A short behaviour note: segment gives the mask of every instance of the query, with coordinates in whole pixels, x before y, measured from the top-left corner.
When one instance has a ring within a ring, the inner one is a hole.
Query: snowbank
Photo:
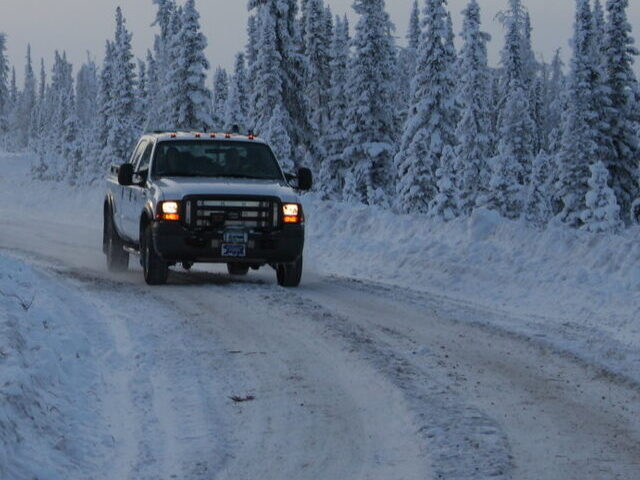
[[[92,359],[103,353],[94,345],[103,334],[92,320],[91,309],[69,290],[57,285],[54,279],[38,273],[19,261],[0,256],[0,479],[57,478],[77,479],[86,478],[86,472],[96,470],[90,466],[106,461],[101,455],[112,443],[96,407],[101,396],[100,377]],[[92,331],[96,338],[90,338],[81,332]]]
[[[640,379],[640,252],[640,228],[634,228],[619,235],[593,234],[560,227],[552,227],[541,233],[519,222],[506,220],[494,212],[480,209],[470,219],[459,219],[447,223],[425,217],[401,215],[368,207],[320,201],[311,194],[304,200],[310,236],[307,256],[313,269],[323,273],[396,285],[448,297],[452,301],[488,310],[493,314],[478,320],[500,325],[512,331],[538,337],[547,337],[555,344],[625,375]]]

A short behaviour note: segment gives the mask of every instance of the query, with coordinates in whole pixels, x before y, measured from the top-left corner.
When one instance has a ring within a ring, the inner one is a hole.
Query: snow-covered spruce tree
[[[171,61],[171,44],[180,27],[179,23],[176,23],[180,16],[176,14],[178,10],[174,0],[152,0],[157,6],[157,11],[155,21],[153,25],[159,27],[160,31],[154,39],[153,53],[149,52],[147,56],[147,66],[149,78],[149,112],[146,126],[146,130],[157,129],[165,127],[170,128],[164,120],[166,99],[164,95],[165,81],[167,77],[169,65]]]
[[[634,94],[637,82],[633,68],[634,57],[639,53],[634,44],[634,40],[631,34],[632,29],[625,12],[629,4],[628,0],[608,0],[606,5],[608,16],[604,54],[606,63],[606,85],[609,94],[607,139],[612,143],[611,157],[605,159],[611,176],[611,184],[620,207],[623,220],[628,222],[632,202],[639,196],[638,179],[638,166],[640,155],[640,147],[635,129],[640,118],[640,113],[635,108]]]
[[[534,126],[532,134],[533,139],[532,154],[535,156],[542,150],[547,148],[545,132],[546,118],[546,102],[545,104],[547,82],[546,78],[547,72],[547,66],[544,64],[539,66],[540,71],[535,76],[529,90],[529,96],[530,116]]]
[[[448,32],[447,24],[448,20],[444,0],[427,0],[423,20],[423,31],[415,77],[412,83],[412,101],[399,152],[395,159],[397,175],[397,188],[398,206],[401,211],[409,213],[419,212],[427,213],[438,192],[436,172],[441,166],[445,150],[455,147],[455,122],[453,62],[447,51]],[[450,172],[450,167],[446,165],[442,172]]]
[[[120,163],[127,160],[140,132],[140,126],[136,124],[136,102],[135,93],[136,81],[131,42],[132,34],[126,29],[126,21],[119,6],[116,10],[116,30],[113,45],[113,61],[111,67],[112,80],[110,96],[109,115],[107,119],[107,143],[105,153],[106,158],[109,163]]]
[[[574,27],[574,35],[572,43],[573,51],[569,76],[567,80],[566,107],[562,117],[562,136],[558,156],[559,178],[556,195],[560,205],[559,218],[568,225],[578,227],[582,224],[581,215],[585,207],[585,200],[588,187],[589,167],[600,159],[600,134],[598,126],[600,114],[598,105],[601,83],[595,52],[592,15],[588,0],[576,0],[576,15]]]
[[[606,69],[606,59],[605,55],[606,43],[606,23],[605,14],[602,2],[599,0],[595,0],[593,6],[593,15],[594,43],[596,51],[596,55],[598,56],[597,64],[601,69]]]
[[[10,101],[9,98],[9,65],[6,53],[6,36],[4,33],[0,33],[0,147],[4,146],[5,139],[8,128],[8,117]]]
[[[45,103],[47,85],[46,74],[44,63],[44,59],[41,59],[40,66],[40,74],[39,78],[37,99],[31,121],[29,144],[29,150],[38,156],[43,152],[41,150],[44,145],[42,141],[45,133],[46,101]],[[32,175],[35,179],[40,177],[35,170],[39,164],[32,165]]]
[[[179,8],[174,16],[180,16],[178,22],[180,27],[174,35],[171,45],[171,60],[167,77],[166,98],[166,109],[172,128],[181,129],[208,129],[212,127],[211,110],[211,94],[206,85],[206,72],[209,68],[209,64],[205,56],[205,50],[207,46],[207,38],[200,32],[199,14],[195,5],[195,0],[187,0],[183,8]]]
[[[316,151],[318,138],[313,135],[308,119],[308,112],[304,95],[305,59],[300,47],[300,34],[297,22],[297,0],[249,0],[248,6],[250,11],[260,9],[258,24],[262,23],[266,17],[270,17],[269,22],[274,28],[276,52],[280,58],[280,67],[276,72],[279,79],[281,96],[288,121],[286,128],[293,145],[304,146],[307,150]],[[265,81],[257,71],[254,89],[263,88],[258,85]],[[256,48],[263,49],[265,45],[259,44]],[[264,31],[264,26],[260,24],[260,31]]]
[[[327,34],[324,0],[308,0],[306,6],[307,11],[305,16],[304,35],[305,53],[307,65],[305,83],[305,95],[307,102],[309,121],[313,134],[317,137],[323,136],[327,128],[329,115],[328,106],[330,82],[330,61],[329,50],[331,41]],[[312,166],[317,174],[322,159],[316,159],[316,164]]]
[[[213,103],[212,101],[213,122],[214,130],[222,131],[224,127],[225,121],[226,106],[229,96],[229,76],[225,68],[218,67],[214,73],[213,82]]]
[[[397,111],[397,115],[400,124],[406,123],[411,96],[411,83],[414,77],[415,73],[419,49],[421,32],[420,19],[420,10],[418,0],[414,0],[410,18],[409,26],[406,38],[407,40],[407,47],[400,50],[398,55],[396,79],[394,88],[396,92]]]
[[[31,133],[31,124],[34,107],[35,109],[37,95],[36,88],[36,80],[32,64],[31,51],[31,46],[28,44],[27,51],[24,78],[24,87],[19,97],[17,106],[16,106],[14,131],[15,147],[20,150],[26,149]]]
[[[490,38],[488,34],[481,32],[480,8],[476,0],[471,0],[463,13],[464,21],[462,33],[463,45],[460,56],[460,75],[458,87],[458,99],[461,115],[456,132],[458,143],[455,149],[455,168],[459,192],[459,208],[463,214],[469,214],[475,205],[479,196],[486,196],[491,174],[488,161],[491,156],[490,124],[490,77],[487,56],[487,44]],[[487,203],[481,199],[480,204]]]
[[[238,53],[236,57],[233,77],[231,79],[231,84],[228,99],[225,106],[224,125],[224,130],[229,131],[236,125],[240,127],[241,131],[248,131],[248,98],[247,75],[244,53]]]
[[[91,169],[94,173],[96,177],[105,170],[115,161],[107,150],[107,146],[109,137],[109,118],[112,116],[114,83],[114,43],[107,40],[105,48],[105,55],[99,77],[99,88],[98,97],[97,116],[93,126],[94,131],[93,142],[87,143],[87,147],[85,151],[85,156],[92,153],[99,152],[95,167]]]
[[[620,217],[620,208],[617,202],[615,193],[609,185],[609,172],[603,162],[599,161],[590,167],[591,174],[588,182],[589,188],[586,195],[585,204],[585,209],[581,214],[581,219],[583,224],[582,228],[590,232],[599,233],[609,233],[619,231],[624,225]]]
[[[544,129],[545,141],[548,148],[548,152],[553,155],[557,155],[560,145],[562,116],[565,109],[566,101],[565,102],[566,80],[563,69],[564,67],[560,54],[560,50],[556,50],[550,66],[550,73],[546,91],[545,106],[546,104],[546,123]]]
[[[525,10],[522,21],[522,45],[523,67],[523,80],[526,87],[532,87],[539,67],[539,65],[535,57],[532,45],[532,35],[533,29],[529,12]]]
[[[256,73],[255,66],[257,61],[259,48],[260,36],[261,33],[257,15],[250,15],[248,21],[247,29],[248,41],[246,48],[247,76],[247,92],[250,98],[255,89],[255,83]],[[252,111],[251,104],[249,104],[249,113]]]
[[[458,216],[460,203],[459,192],[455,184],[454,178],[455,174],[454,169],[454,152],[452,146],[445,145],[440,161],[439,166],[436,170],[436,177],[437,193],[435,197],[431,202],[429,210],[430,215],[448,221],[452,220]]]
[[[524,215],[526,222],[539,228],[546,226],[553,216],[553,211],[551,202],[552,196],[552,186],[554,175],[553,170],[553,160],[551,156],[544,151],[540,151],[534,160],[532,171],[531,180],[527,188],[527,192]]]
[[[386,205],[393,186],[392,167],[393,156],[396,148],[394,142],[395,131],[393,79],[396,61],[392,33],[393,26],[385,9],[385,0],[355,0],[354,9],[360,16],[352,43],[353,53],[349,63],[346,93],[350,101],[345,118],[346,132],[350,142],[343,154],[347,170],[351,172],[355,178],[359,201],[369,204]]]
[[[349,102],[346,92],[349,56],[349,24],[346,15],[343,19],[336,17],[331,49],[331,58],[330,69],[331,75],[329,95],[329,110],[331,114],[328,128],[323,141],[326,149],[326,156],[321,166],[318,181],[319,189],[328,197],[340,197],[344,186],[344,166],[343,153],[349,142],[346,132],[345,118]]]
[[[79,122],[81,126],[85,126],[88,131],[97,113],[97,101],[99,89],[98,74],[98,69],[93,59],[88,55],[86,61],[78,71],[76,83],[76,109]]]
[[[285,172],[293,172],[295,166],[293,160],[290,155],[293,150],[289,136],[285,126],[289,120],[286,117],[287,113],[284,109],[281,103],[278,103],[275,108],[270,119],[265,132],[265,136],[269,141],[273,149],[276,156]]]
[[[149,94],[149,82],[147,68],[147,64],[145,61],[138,59],[137,64],[137,74],[136,97],[136,105],[137,121],[139,125],[146,125]]]
[[[282,64],[282,58],[277,48],[277,41],[274,18],[263,4],[258,10],[259,21],[261,29],[259,42],[261,46],[253,68],[256,79],[254,89],[251,93],[251,126],[261,135],[266,131],[276,107],[283,103],[281,70]]]
[[[523,211],[523,186],[528,183],[533,157],[533,134],[535,126],[530,116],[530,107],[525,78],[525,68],[522,49],[523,45],[521,15],[518,10],[522,8],[520,0],[511,0],[511,10],[505,18],[506,36],[502,53],[503,85],[505,92],[505,99],[499,114],[498,125],[498,154],[491,160],[492,168],[488,205],[507,218],[518,218]]]

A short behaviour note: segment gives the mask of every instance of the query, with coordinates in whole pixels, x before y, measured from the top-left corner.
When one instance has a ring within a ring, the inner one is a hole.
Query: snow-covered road
[[[37,394],[32,407],[0,406],[0,440],[8,453],[0,464],[0,477],[14,480],[37,478],[96,479],[405,479],[640,479],[640,387],[631,379],[610,374],[600,365],[592,365],[535,336],[525,336],[507,327],[510,317],[503,312],[405,288],[330,276],[310,268],[300,289],[294,291],[277,288],[271,271],[253,273],[245,279],[232,279],[216,268],[173,273],[167,287],[147,288],[137,267],[119,277],[106,274],[101,254],[99,222],[89,220],[100,211],[99,203],[86,212],[71,200],[56,204],[56,191],[46,209],[25,201],[18,216],[9,196],[0,192],[0,290],[14,288],[19,298],[35,298],[27,311],[12,297],[0,297],[0,320],[7,333],[0,344],[0,373],[7,359],[19,355],[35,388],[23,388],[18,403]],[[0,182],[5,193],[10,188],[5,180]],[[0,393],[9,398],[6,383]]]

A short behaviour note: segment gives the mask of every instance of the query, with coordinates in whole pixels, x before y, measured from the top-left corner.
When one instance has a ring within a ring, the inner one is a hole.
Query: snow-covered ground
[[[640,339],[638,317],[640,277],[636,231],[606,238],[554,228],[541,234],[481,210],[471,220],[442,223],[354,206],[306,199],[309,233],[304,284],[296,291],[279,289],[268,269],[238,281],[214,267],[173,273],[170,286],[154,289],[144,285],[139,268],[118,277],[106,274],[100,248],[102,187],[74,189],[29,181],[29,158],[17,155],[0,156],[5,176],[0,179],[0,438],[0,479],[146,479],[275,478],[326,479],[569,479],[640,479]]]

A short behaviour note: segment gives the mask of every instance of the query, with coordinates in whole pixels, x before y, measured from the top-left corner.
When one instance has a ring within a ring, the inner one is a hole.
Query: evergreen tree
[[[138,68],[137,77],[138,78],[136,92],[136,101],[137,121],[139,125],[146,125],[149,91],[147,64],[145,61],[139,59],[137,63]]]
[[[498,121],[499,129],[498,154],[492,160],[492,176],[490,182],[489,206],[497,210],[506,218],[517,218],[523,211],[523,187],[529,180],[532,160],[534,124],[530,116],[530,107],[525,78],[525,62],[523,57],[522,8],[521,0],[510,0],[511,10],[505,18],[506,35],[504,48],[502,53],[503,85],[506,96],[500,110]]]
[[[150,88],[149,111],[147,129],[156,129],[169,126],[160,119],[164,119],[167,112],[165,106],[166,102],[165,91],[167,78],[172,57],[172,44],[180,26],[175,24],[179,19],[178,10],[174,0],[152,0],[157,6],[156,16],[153,26],[159,27],[160,32],[155,36],[153,50],[153,54],[148,53],[147,58]]]
[[[455,124],[453,60],[447,49],[448,41],[448,18],[444,0],[428,0],[424,11],[423,32],[416,75],[412,83],[412,101],[399,152],[395,159],[398,178],[397,189],[399,208],[405,212],[428,212],[438,192],[436,173],[442,165],[444,153],[455,146]],[[447,164],[440,170],[444,174],[449,174],[451,167]]]
[[[97,114],[97,102],[99,89],[98,74],[97,66],[90,56],[87,56],[87,60],[80,68],[77,76],[76,85],[76,105],[77,115],[80,125],[90,126]]]
[[[225,130],[230,131],[234,125],[238,125],[242,131],[248,130],[248,100],[247,77],[245,61],[245,57],[243,53],[237,53],[235,63],[234,74],[231,80],[231,85],[228,99],[225,107],[224,126]]]
[[[171,60],[167,77],[167,97],[166,106],[168,119],[172,129],[208,129],[212,126],[211,109],[211,93],[206,87],[206,71],[210,68],[204,52],[207,46],[207,38],[200,32],[199,14],[195,5],[195,0],[187,0],[183,8],[177,8],[172,25],[174,29],[173,40],[171,44]]]
[[[600,134],[597,126],[600,116],[597,97],[600,93],[599,88],[601,82],[594,54],[594,39],[592,14],[588,0],[576,0],[576,15],[572,45],[573,53],[567,87],[566,106],[562,119],[562,135],[560,149],[558,156],[559,172],[559,181],[556,195],[561,204],[560,219],[571,226],[581,226],[581,212],[585,209],[585,200],[588,187],[589,167],[599,160],[600,154],[599,142]]]
[[[523,66],[523,80],[526,88],[530,88],[533,84],[539,66],[534,53],[532,45],[532,35],[533,29],[529,12],[525,10],[522,21],[522,44]]]
[[[458,179],[460,210],[467,215],[476,204],[479,195],[485,196],[489,186],[490,172],[488,160],[491,156],[490,123],[490,78],[487,55],[487,46],[490,36],[480,30],[480,8],[476,0],[471,0],[464,12],[464,21],[462,33],[463,43],[460,65],[461,76],[459,80],[459,100],[461,112],[461,118],[456,131],[456,135],[459,143],[456,148],[456,170]],[[483,199],[480,203],[486,203]]]
[[[304,41],[307,64],[305,84],[305,96],[307,100],[307,106],[309,113],[309,121],[314,135],[319,138],[326,132],[329,114],[327,107],[329,98],[330,78],[330,58],[329,54],[330,40],[327,36],[325,10],[323,0],[308,0],[307,5],[306,20]],[[315,172],[319,170],[319,165],[314,165]]]
[[[546,106],[546,123],[544,129],[544,140],[548,146],[548,151],[554,155],[558,153],[560,146],[562,116],[565,109],[566,101],[565,102],[566,79],[563,70],[564,65],[561,59],[560,50],[556,50],[550,68],[550,73],[544,102]]]
[[[348,79],[346,88],[347,97],[351,99],[345,118],[348,137],[351,143],[344,151],[343,158],[348,160],[346,167],[354,176],[360,201],[370,204],[387,204],[388,194],[392,186],[391,167],[395,149],[394,140],[395,122],[393,104],[393,74],[395,70],[395,55],[393,39],[391,34],[393,26],[385,9],[385,0],[356,0],[353,7],[360,16],[352,44],[354,53],[349,63]]]
[[[257,80],[252,93],[251,110],[250,119],[254,123],[250,126],[260,134],[267,131],[272,116],[277,106],[284,103],[281,71],[282,65],[282,59],[277,47],[277,39],[274,19],[265,5],[258,9],[261,30],[260,35],[260,47],[253,69]],[[288,153],[285,157],[290,157],[292,153]]]
[[[213,84],[213,118],[214,128],[218,130],[222,130],[225,124],[226,105],[229,97],[229,77],[225,68],[218,67],[214,75]]]
[[[633,68],[634,57],[638,55],[638,51],[635,47],[626,13],[629,4],[628,0],[607,0],[608,21],[606,29],[605,51],[606,63],[606,86],[609,94],[607,139],[612,143],[612,155],[606,159],[611,178],[611,184],[622,212],[622,218],[628,222],[632,202],[639,196],[638,179],[638,160],[640,156],[640,147],[635,129],[640,115],[635,108],[634,95],[637,83]]]
[[[398,56],[395,91],[396,89],[397,115],[400,124],[404,124],[407,119],[409,106],[411,98],[411,83],[415,74],[416,67],[419,50],[421,33],[420,18],[420,14],[418,0],[414,0],[410,18],[409,27],[407,34],[407,47],[401,50]]]
[[[297,21],[297,0],[249,0],[249,7],[250,11],[257,9],[261,11],[258,23],[264,22],[266,17],[270,17],[269,24],[273,26],[275,37],[275,51],[279,57],[280,68],[275,72],[279,78],[280,92],[286,114],[284,118],[289,122],[286,126],[287,131],[293,145],[302,145],[309,149],[313,150],[317,148],[317,138],[312,133],[312,129],[308,120],[308,111],[304,97],[305,59],[300,47],[300,34]],[[254,80],[254,92],[259,86],[265,79],[258,74]],[[264,44],[260,44],[256,46],[260,50],[264,48]],[[264,25],[260,25],[260,32],[265,30]],[[270,78],[265,81],[270,82]]]
[[[346,132],[345,118],[349,102],[346,91],[349,57],[349,24],[346,16],[342,19],[336,16],[334,34],[332,38],[330,71],[331,75],[329,97],[330,122],[323,142],[326,146],[327,154],[321,166],[318,181],[321,190],[326,196],[331,197],[339,196],[344,186],[344,173],[345,165],[342,155],[349,142]]]
[[[256,87],[256,64],[258,57],[261,31],[257,15],[249,15],[247,30],[248,37],[248,41],[246,49],[247,73],[247,91],[250,96],[250,98]],[[251,112],[251,107],[248,108]]]
[[[460,200],[457,189],[454,182],[454,153],[452,147],[448,145],[444,147],[439,166],[436,171],[436,179],[437,193],[430,205],[429,211],[430,215],[448,221],[452,220],[458,216]]]
[[[609,172],[603,162],[599,161],[590,167],[591,174],[588,183],[589,187],[585,201],[585,209],[581,214],[581,219],[583,224],[582,228],[590,232],[597,233],[606,233],[617,232],[623,227],[623,223],[620,218],[620,208],[617,203],[616,196],[613,190],[609,185]]]
[[[136,123],[136,106],[135,91],[136,81],[131,42],[132,34],[126,29],[126,21],[119,6],[116,10],[116,31],[113,46],[113,62],[111,66],[112,81],[110,96],[109,115],[107,119],[108,136],[105,154],[111,158],[110,163],[125,161],[129,156],[138,136],[140,128]]]
[[[531,181],[528,186],[524,215],[525,220],[530,224],[540,228],[544,227],[551,219],[553,215],[553,211],[551,202],[552,194],[552,186],[554,177],[553,166],[553,160],[546,152],[540,151],[534,160],[532,170]]]
[[[594,0],[593,15],[594,47],[598,58],[596,63],[601,69],[606,70],[606,57],[605,53],[606,43],[606,23],[604,9],[600,0]]]
[[[9,96],[9,65],[6,53],[6,36],[4,33],[0,33],[0,146],[4,142],[4,138],[7,133],[8,127],[8,117],[10,101]]]
[[[99,79],[98,109],[98,113],[94,127],[95,134],[93,144],[87,148],[100,153],[95,170],[97,172],[107,168],[115,160],[109,156],[107,149],[109,134],[109,119],[112,115],[113,101],[113,93],[115,88],[114,77],[114,53],[115,48],[113,42],[107,40],[105,48],[105,55]]]
[[[14,134],[17,149],[22,149],[26,148],[31,134],[31,125],[33,112],[36,104],[37,95],[36,88],[36,79],[32,64],[31,51],[31,46],[28,44],[25,68],[24,81],[24,87],[19,97],[19,101],[16,110],[16,122]]]
[[[292,148],[291,141],[285,126],[288,123],[287,114],[281,103],[278,103],[273,112],[266,129],[265,135],[274,151],[275,155],[285,172],[294,172],[294,163],[291,157]]]

